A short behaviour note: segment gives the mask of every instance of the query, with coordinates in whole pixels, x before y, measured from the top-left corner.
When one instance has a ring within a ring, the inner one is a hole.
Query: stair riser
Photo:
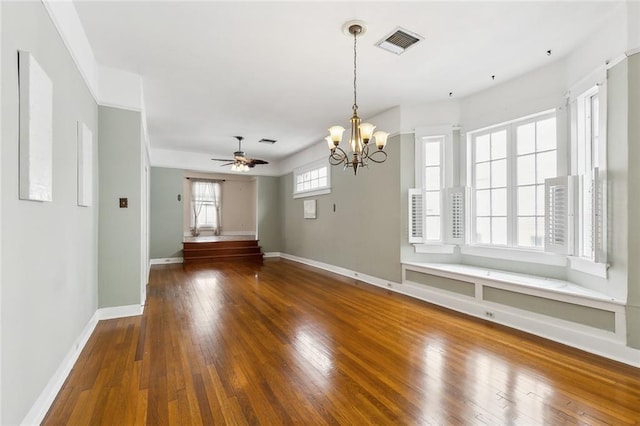
[[[249,247],[259,247],[257,239],[252,241],[231,241],[209,242],[186,242],[182,244],[185,249],[209,249],[226,248]]]
[[[195,263],[200,264],[205,263],[228,262],[245,261],[263,263],[263,257],[261,253],[257,255],[228,256],[209,257],[203,258],[185,258],[184,261],[185,264],[193,264]]]
[[[240,247],[240,248],[213,249],[207,250],[203,249],[193,250],[183,249],[183,257],[213,257],[226,255],[247,254],[261,254],[261,250],[260,247],[248,247],[244,248]]]

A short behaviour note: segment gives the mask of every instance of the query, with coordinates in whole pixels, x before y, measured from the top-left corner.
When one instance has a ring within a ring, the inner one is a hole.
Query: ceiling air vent
[[[384,38],[376,44],[379,47],[395,54],[399,55],[424,38],[419,35],[404,29],[399,28]]]
[[[258,141],[260,143],[272,144],[276,143],[276,140],[263,138]]]

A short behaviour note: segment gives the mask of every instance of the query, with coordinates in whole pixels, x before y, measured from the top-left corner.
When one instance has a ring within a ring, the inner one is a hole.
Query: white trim
[[[454,254],[456,245],[450,244],[413,244],[415,253],[436,254]]]
[[[263,258],[277,258],[282,257],[282,254],[279,252],[267,252],[263,254]]]
[[[566,257],[557,255],[552,253],[514,248],[507,247],[503,248],[499,247],[477,246],[460,246],[460,253],[466,255],[481,257],[499,258],[497,259],[534,263],[545,265],[566,267],[567,263]]]
[[[56,398],[64,383],[74,366],[80,354],[94,330],[99,320],[98,315],[98,310],[90,319],[55,372],[30,409],[21,423],[23,425],[33,425],[40,424]]]
[[[366,283],[380,287],[393,289],[400,284],[391,281],[382,279],[365,274],[345,268],[340,267],[314,260],[300,257],[284,253],[280,253],[280,257],[289,260],[315,267],[347,277],[353,278]]]
[[[578,257],[572,256],[568,256],[569,263],[569,267],[573,270],[606,279],[608,274],[607,273],[609,265],[604,263],[597,263],[589,259]]]
[[[331,193],[331,187],[327,187],[327,188],[303,192],[293,193],[293,197],[294,199],[314,196],[327,194]]]
[[[121,103],[106,102],[98,101],[99,106],[119,109],[129,111],[141,113],[145,112],[144,111],[141,107],[137,106],[126,105]],[[141,115],[146,117],[145,113]]]
[[[41,0],[68,51],[94,99],[98,102],[98,65],[87,37],[74,6],[72,2],[62,2]]]
[[[636,367],[640,367],[640,350],[628,347],[622,342],[611,338],[602,333],[594,333],[595,329],[567,321],[556,319],[551,320],[543,315],[528,312],[489,302],[480,302],[472,298],[453,294],[444,290],[432,289],[422,285],[409,282],[404,282],[402,286],[394,291],[465,314],[504,325],[510,328],[516,329],[545,338]],[[494,314],[490,319],[485,313],[489,310]]]
[[[150,265],[171,264],[176,264],[183,263],[183,257],[175,257],[171,258],[154,258],[150,259]]]
[[[631,49],[625,52],[625,56],[628,57],[632,56],[638,53],[640,53],[640,47],[636,47],[636,48]]]
[[[71,348],[51,378],[34,403],[21,423],[23,425],[35,425],[41,423],[61,389],[68,376],[72,370],[79,356],[92,334],[99,321],[109,319],[141,315],[143,310],[142,306],[138,305],[131,305],[127,306],[122,306],[97,309],[73,344]]]
[[[144,306],[137,304],[133,304],[135,305],[117,306],[113,307],[101,308],[96,311],[96,315],[98,320],[105,320],[118,318],[122,318],[142,315]]]

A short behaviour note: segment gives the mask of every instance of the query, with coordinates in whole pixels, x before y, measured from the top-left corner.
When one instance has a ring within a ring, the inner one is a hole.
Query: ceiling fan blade
[[[253,163],[251,164],[260,165],[269,164],[268,161],[263,160],[259,159],[250,159],[249,162]]]
[[[235,160],[231,159],[221,159],[213,158],[210,160],[215,161],[224,161],[229,162],[229,161],[233,162]]]
[[[234,160],[233,162],[232,160],[231,162],[219,165],[221,166],[219,167],[222,167],[235,164]]]

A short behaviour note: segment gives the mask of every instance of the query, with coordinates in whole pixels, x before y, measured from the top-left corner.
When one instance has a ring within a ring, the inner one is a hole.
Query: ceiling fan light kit
[[[358,167],[367,167],[369,161],[381,163],[386,160],[387,154],[384,150],[389,133],[382,131],[374,131],[376,126],[370,123],[362,123],[357,113],[357,37],[366,33],[366,25],[361,21],[348,21],[343,27],[343,31],[353,36],[353,70],[353,90],[354,100],[352,108],[351,127],[348,146],[349,153],[342,149],[340,145],[345,128],[341,126],[333,126],[329,128],[330,135],[325,138],[330,150],[329,163],[334,166],[343,165],[345,169],[351,167],[356,175]],[[369,141],[375,140],[377,150],[370,151]]]
[[[231,172],[246,172],[255,167],[255,165],[261,165],[268,164],[268,162],[264,160],[256,159],[247,157],[245,153],[242,149],[241,144],[244,137],[240,136],[234,136],[238,141],[238,150],[234,154],[234,159],[218,159],[214,158],[213,161],[223,161],[227,163],[220,166],[226,166],[231,165]]]

